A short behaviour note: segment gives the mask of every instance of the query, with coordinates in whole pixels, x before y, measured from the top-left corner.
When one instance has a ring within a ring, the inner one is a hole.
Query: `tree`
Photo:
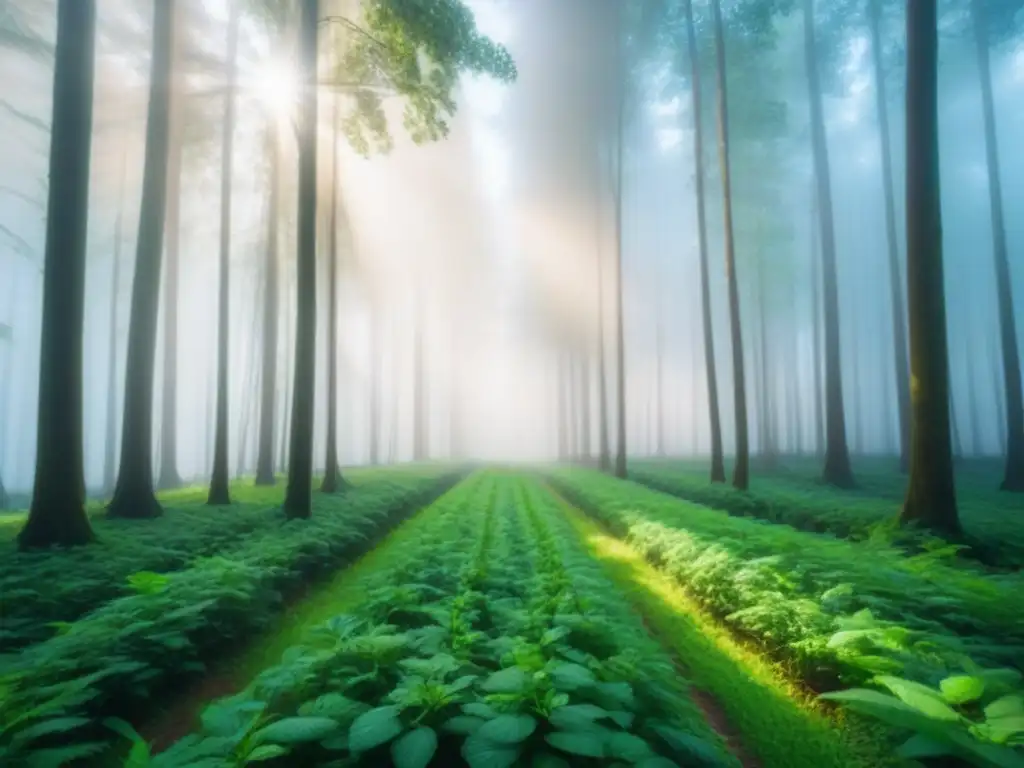
[[[616,64],[618,68],[615,97],[615,115],[616,119],[615,140],[616,153],[614,190],[615,200],[615,282],[616,300],[615,304],[617,436],[614,470],[616,476],[623,479],[627,478],[627,435],[624,313],[623,249],[624,163],[624,146],[626,139],[626,100],[627,96],[625,38],[621,11],[615,27],[617,57]]]
[[[725,264],[727,275],[733,365],[736,443],[736,459],[732,483],[737,489],[746,490],[749,486],[749,444],[745,376],[738,282],[735,263],[729,145],[728,94],[726,79],[726,57],[721,5],[720,0],[712,0],[717,70],[717,93],[718,143],[723,202]]]
[[[940,160],[938,134],[937,14],[935,0],[907,0],[906,155],[907,275],[910,347],[912,423],[910,477],[900,520],[904,523],[916,523],[949,535],[959,535],[960,529],[956,499],[950,429],[948,355],[942,248],[942,224],[940,198]]]
[[[115,481],[115,457],[117,416],[116,412],[117,340],[118,306],[119,302],[121,255],[123,240],[124,192],[127,151],[122,156],[117,212],[115,221],[112,260],[111,295],[109,320],[107,392],[106,409],[106,430],[104,446],[104,461],[103,488],[105,493],[112,493]]]
[[[971,0],[971,12],[982,96],[984,130],[998,307],[1004,386],[1007,444],[1002,491],[1024,492],[1024,392],[1022,388],[1021,367],[1015,322],[1015,315],[1004,219],[994,101],[989,56],[989,31],[988,4],[983,0]],[[1007,2],[1006,11],[1012,4]]]
[[[337,308],[338,256],[337,233],[339,224],[337,215],[339,174],[337,116],[338,112],[338,98],[335,94],[332,145],[331,195],[329,205],[328,252],[328,311],[327,358],[328,362],[326,452],[325,473],[320,487],[321,492],[333,493],[344,485],[338,465],[337,436],[337,362],[338,344],[337,335],[338,313]]]
[[[909,373],[907,357],[906,312],[904,305],[894,198],[891,141],[885,83],[880,25],[880,0],[868,0],[868,23],[871,41],[872,64],[875,81],[875,92],[881,153],[883,181],[883,193],[888,251],[890,302],[892,316],[894,367],[898,411],[900,466],[906,472],[909,465],[910,395]]]
[[[166,0],[154,4],[153,36],[142,197],[130,311],[120,463],[114,494],[108,509],[108,516],[118,518],[148,518],[161,516],[162,509],[154,494],[152,459],[152,422],[155,352],[163,236],[166,207],[169,129],[176,0]]]
[[[814,23],[814,0],[803,0],[804,40],[808,90],[811,112],[811,133],[816,185],[816,195],[821,233],[821,259],[823,283],[824,336],[825,350],[826,445],[823,481],[841,488],[853,487],[854,483],[847,444],[842,382],[836,253],[830,171]]]
[[[231,219],[233,153],[235,122],[235,87],[237,64],[239,13],[237,0],[230,2],[227,49],[227,87],[224,94],[224,118],[222,140],[220,235],[218,288],[218,330],[216,407],[213,467],[207,503],[211,505],[225,505],[231,503],[229,484],[229,389],[230,281]]]
[[[691,98],[694,127],[695,196],[697,209],[697,230],[700,262],[701,312],[710,433],[711,463],[711,482],[725,482],[724,458],[717,384],[717,375],[711,301],[708,250],[707,246],[705,184],[703,163],[704,149],[702,117],[700,64],[695,29],[692,0],[684,0],[691,80]]]
[[[95,538],[84,507],[85,495],[83,447],[83,334],[85,291],[85,273],[94,85],[96,8],[94,0],[59,0],[50,153],[39,388],[37,452],[33,496],[27,522],[17,537],[20,549],[60,545],[69,546],[86,544]]]

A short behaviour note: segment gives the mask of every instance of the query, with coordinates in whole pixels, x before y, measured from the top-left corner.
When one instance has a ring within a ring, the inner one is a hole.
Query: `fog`
[[[629,455],[705,455],[711,450],[703,343],[691,88],[685,34],[657,14],[680,5],[666,0],[622,0],[637,12],[621,57],[609,41],[610,0],[471,0],[479,31],[507,47],[519,72],[513,83],[467,74],[460,82],[449,137],[417,146],[402,127],[402,104],[386,102],[394,148],[364,157],[342,136],[339,145],[338,448],[341,465],[433,459],[542,460],[572,451],[594,457],[599,449],[598,343],[603,340],[610,440],[618,441],[615,361],[616,153],[621,150],[621,240],[626,444]],[[815,199],[802,6],[773,16],[759,44],[741,30],[745,3],[726,1],[732,192],[752,450],[817,451],[814,287]],[[818,0],[819,46],[834,215],[846,429],[855,468],[858,456],[900,452],[881,150],[865,4]],[[135,0],[100,0],[88,238],[84,379],[85,470],[88,489],[103,490],[110,407],[120,420],[130,299],[142,187],[152,4]],[[161,301],[156,360],[154,467],[162,466],[163,432],[174,429],[176,471],[187,481],[208,478],[212,457],[216,346],[223,67],[228,12],[226,0],[180,0],[182,158],[176,374],[164,377],[166,298]],[[977,56],[963,1],[944,3],[939,89],[943,231],[955,450],[964,456],[1003,454],[1006,426],[985,138]],[[35,459],[52,58],[0,40],[0,479],[12,495],[31,491]],[[268,230],[269,122],[291,125],[298,88],[261,18],[243,11],[231,190],[230,461],[233,476],[254,472],[259,418],[261,315]],[[1024,15],[1016,13],[989,46],[1004,214],[1018,330],[1024,317],[1024,158],[1015,145],[1024,132]],[[715,77],[707,3],[695,2],[702,54],[707,234],[722,432],[727,455],[735,449],[722,196],[715,132]],[[281,282],[274,441],[282,467],[295,329],[296,137],[284,129],[278,214]],[[331,94],[319,105],[317,362],[314,458],[323,467],[328,359],[326,270],[334,136]],[[898,243],[905,255],[903,3],[884,3],[882,26]],[[0,20],[54,40],[56,5],[44,0],[0,1]],[[603,126],[620,84],[625,103],[620,145]],[[322,15],[350,13],[353,3],[322,3]],[[175,420],[165,423],[164,397],[175,397]],[[995,13],[1014,6],[1014,0],[988,0]]]

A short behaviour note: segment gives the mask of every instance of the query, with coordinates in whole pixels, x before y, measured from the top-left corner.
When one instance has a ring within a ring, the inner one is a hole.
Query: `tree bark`
[[[596,268],[597,274],[597,348],[598,420],[598,434],[599,469],[603,472],[611,471],[610,436],[609,432],[607,370],[604,298],[604,258],[602,244],[600,206],[598,200],[595,205],[597,216]]]
[[[229,371],[231,219],[234,133],[235,127],[235,84],[236,80],[239,14],[238,0],[230,0],[230,15],[227,47],[228,67],[224,107],[224,120],[222,140],[219,280],[216,424],[213,468],[207,503],[211,505],[226,505],[231,503],[229,484]]]
[[[323,493],[334,493],[344,485],[338,465],[337,436],[337,322],[337,276],[338,268],[337,237],[338,219],[337,215],[339,166],[338,157],[338,137],[340,132],[338,98],[336,93],[332,98],[333,104],[333,115],[331,193],[329,207],[328,255],[327,276],[328,309],[327,358],[328,364],[327,387],[327,414],[325,470],[320,489]]]
[[[1024,492],[1024,392],[1022,388],[1021,367],[1015,322],[1015,313],[1005,228],[999,162],[999,155],[989,56],[988,21],[983,0],[971,0],[971,10],[979,71],[983,110],[985,142],[999,317],[1005,400],[1007,444],[1002,491]]]
[[[173,76],[172,55],[176,30],[176,0],[165,0],[154,5],[153,39],[142,195],[128,334],[120,464],[114,494],[108,509],[108,517],[141,519],[161,516],[162,509],[155,496],[153,482],[153,405],[155,357],[163,239],[166,210],[170,107]]]
[[[163,306],[164,313],[160,448],[160,460],[157,487],[161,489],[178,488],[182,483],[177,466],[177,390],[178,320],[180,262],[180,214],[183,142],[183,90],[176,75],[172,80],[170,115],[166,211],[164,238],[166,256],[164,261]],[[178,54],[175,50],[171,67],[176,71]]]
[[[906,145],[907,149],[906,196],[907,226],[907,269],[911,375],[912,433],[910,474],[907,493],[900,519],[904,523],[916,523],[946,534],[956,535],[961,532],[957,509],[950,432],[948,350],[943,268],[938,121],[937,16],[935,0],[907,0]]]
[[[991,379],[993,386],[993,399],[996,409],[997,441],[997,448],[1004,457],[1008,447],[1007,425],[1004,415],[1006,411],[1003,384],[1001,383],[1000,368],[1001,360],[999,352],[995,349],[994,342],[990,342],[989,359],[991,370]]]
[[[279,139],[277,125],[270,130],[270,169],[265,258],[264,264],[265,278],[263,313],[260,408],[260,421],[258,441],[258,454],[255,484],[262,486],[275,485],[274,448],[275,402],[277,382],[276,372],[278,349],[279,295],[278,236],[280,172]]]
[[[592,454],[590,387],[591,383],[590,362],[585,348],[580,357],[580,458],[584,464],[589,464]]]
[[[820,458],[824,452],[825,437],[823,391],[822,329],[821,312],[822,314],[820,247],[820,231],[818,227],[818,216],[817,193],[813,191],[812,204],[811,271],[812,283],[811,290],[812,312],[812,342],[814,346],[812,358],[814,395],[813,399],[815,439],[815,455]]]
[[[804,42],[811,116],[810,121],[820,228],[823,281],[825,348],[826,450],[822,480],[840,488],[854,488],[855,482],[850,462],[847,442],[842,383],[838,283],[830,171],[814,27],[814,0],[804,0]]]
[[[83,545],[95,539],[85,508],[83,437],[83,332],[85,297],[85,275],[94,85],[96,8],[94,0],[59,0],[57,20],[45,258],[36,462],[33,496],[26,524],[17,536],[20,550],[58,545],[65,546]]]
[[[868,0],[868,15],[875,83],[883,178],[883,192],[888,250],[890,301],[892,315],[894,366],[899,426],[899,450],[901,471],[906,472],[909,465],[910,407],[910,385],[907,355],[906,312],[904,304],[894,197],[891,142],[882,55],[880,25],[880,0]]]
[[[292,314],[289,299],[293,294],[292,285],[285,285],[284,290],[283,334],[285,342],[285,346],[283,354],[282,377],[283,386],[281,408],[281,422],[279,456],[279,472],[286,472],[288,464],[288,440],[290,436],[290,422],[292,398],[291,388],[292,378],[289,374],[292,365],[293,355],[292,344],[294,340],[294,331],[292,327]]]
[[[706,197],[703,163],[704,153],[700,65],[691,0],[684,0],[685,7],[691,78],[691,100],[694,119],[694,143],[695,189],[698,241],[699,245],[702,325],[709,414],[711,459],[711,482],[726,482],[719,401],[711,300],[706,225]]]
[[[749,444],[744,359],[739,295],[734,248],[730,163],[729,158],[728,96],[726,76],[726,58],[723,26],[720,0],[713,0],[712,5],[714,20],[717,72],[717,88],[718,144],[722,183],[724,224],[724,239],[731,331],[734,389],[736,444],[736,458],[733,477],[733,486],[744,491],[749,487]]]
[[[104,493],[109,494],[114,491],[116,446],[117,408],[117,330],[121,259],[123,240],[123,223],[125,178],[127,163],[127,152],[123,151],[122,156],[118,201],[118,208],[115,221],[112,266],[111,298],[109,312],[108,364],[106,410],[105,418],[106,422],[103,485]]]
[[[759,349],[758,353],[760,372],[760,386],[759,411],[761,430],[761,462],[764,469],[769,470],[775,469],[778,463],[778,452],[777,439],[772,418],[775,396],[769,369],[769,353],[768,330],[769,322],[767,310],[767,291],[764,272],[763,254],[759,254],[757,261],[757,280],[759,321],[758,336]]]
[[[615,309],[616,339],[617,427],[618,435],[615,460],[615,475],[624,480],[627,476],[627,433],[624,314],[623,255],[624,145],[625,141],[625,99],[624,48],[623,31],[616,27],[617,63],[619,67],[617,90],[617,121],[616,140],[617,158],[615,166],[615,218],[616,240],[615,282],[616,298]]]
[[[301,100],[301,123],[299,141],[298,204],[297,311],[294,348],[295,352],[289,461],[289,474],[284,509],[287,518],[310,518],[312,499],[314,397],[315,393],[316,274],[317,136],[318,110],[317,98],[318,0],[303,0],[301,7],[299,54],[304,89]]]

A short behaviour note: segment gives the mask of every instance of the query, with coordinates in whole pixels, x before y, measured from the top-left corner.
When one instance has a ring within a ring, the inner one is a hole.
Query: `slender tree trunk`
[[[691,100],[694,119],[694,132],[695,193],[697,212],[697,227],[700,261],[701,306],[705,369],[708,394],[708,406],[710,430],[711,465],[711,482],[726,482],[721,426],[711,300],[706,225],[706,206],[704,168],[704,156],[700,65],[691,0],[684,0],[691,76]]]
[[[96,8],[94,0],[60,0],[58,10],[51,137],[40,366],[37,447],[34,489],[28,518],[17,539],[21,550],[56,545],[70,546],[86,544],[95,538],[85,511],[83,436],[83,335],[86,255],[95,57],[94,53]]]
[[[316,351],[316,266],[317,140],[318,106],[317,102],[318,0],[303,0],[301,5],[300,60],[304,87],[301,102],[301,123],[299,141],[297,299],[297,316],[294,347],[295,351],[289,460],[289,475],[284,507],[287,518],[307,518],[311,517],[313,461],[313,435]]]
[[[990,341],[989,357],[991,372],[991,380],[993,384],[993,401],[996,407],[997,443],[997,448],[1001,455],[1005,456],[1008,446],[1007,424],[1004,416],[1006,412],[1004,393],[1004,386],[1001,382],[1000,369],[1001,359],[994,342]]]
[[[838,284],[830,170],[817,56],[814,25],[814,0],[804,0],[805,51],[808,88],[811,111],[811,131],[818,206],[820,217],[824,303],[826,424],[827,436],[823,480],[827,483],[843,488],[854,487],[855,481],[850,464],[846,433],[841,365],[840,330]]]
[[[282,474],[287,470],[288,450],[288,439],[290,435],[290,421],[292,397],[291,388],[292,376],[288,376],[292,368],[294,332],[292,328],[292,316],[289,298],[294,292],[291,285],[285,285],[284,296],[283,335],[285,342],[282,376],[283,386],[281,408],[281,422],[279,456],[279,470]]]
[[[327,341],[328,347],[327,414],[325,471],[320,490],[325,493],[334,493],[344,485],[338,465],[337,436],[337,349],[337,273],[338,269],[337,238],[338,219],[337,215],[339,166],[338,157],[338,137],[340,132],[338,98],[336,93],[333,99],[332,170],[328,241],[328,326]]]
[[[981,423],[975,378],[976,368],[974,364],[972,351],[970,343],[966,344],[966,357],[967,363],[966,367],[968,392],[968,400],[971,434],[971,455],[976,457],[982,455],[984,451],[981,429]]]
[[[380,331],[381,318],[380,314],[379,299],[374,297],[371,313],[370,340],[371,376],[369,417],[370,421],[369,440],[369,462],[373,467],[380,463],[381,398],[382,372],[382,335]]]
[[[893,434],[893,427],[894,415],[898,420],[898,414],[894,414],[894,404],[892,384],[892,358],[891,351],[886,349],[884,343],[878,347],[882,354],[880,369],[882,373],[882,390],[883,394],[882,413],[882,428],[881,437],[884,448],[883,453],[888,455],[900,450],[899,439]]]
[[[108,516],[116,518],[152,518],[162,514],[162,509],[155,496],[153,481],[153,408],[155,357],[163,239],[166,208],[171,93],[173,80],[172,55],[176,30],[176,0],[164,0],[154,5],[153,41],[142,196],[128,334],[120,464],[114,493],[108,509]]]
[[[236,80],[239,13],[238,0],[230,0],[230,16],[227,49],[228,62],[227,87],[225,94],[222,147],[219,275],[217,388],[216,425],[213,468],[207,503],[211,505],[231,504],[229,484],[229,388],[230,283],[231,218],[234,132],[235,128],[235,84]]]
[[[798,300],[796,286],[792,285],[790,295],[791,345],[790,343],[791,365],[788,372],[789,392],[789,404],[792,414],[793,446],[797,455],[802,456],[804,452],[803,433],[803,422],[801,404],[800,381],[800,350],[798,328],[798,316],[796,309]]]
[[[117,332],[121,258],[123,239],[123,230],[124,196],[127,152],[123,151],[122,156],[118,200],[118,210],[116,215],[112,263],[111,299],[109,310],[109,320],[107,392],[105,419],[106,423],[103,486],[105,495],[113,492],[115,479],[116,434],[117,418],[116,410],[117,404],[116,386],[117,368]]]
[[[1005,398],[1007,443],[1004,474],[1001,490],[1024,493],[1024,393],[1022,389],[1021,368],[1015,322],[1015,313],[1004,219],[994,101],[989,56],[988,21],[984,1],[971,0],[971,10],[974,30],[983,108],[984,128],[997,291]]]
[[[868,0],[868,14],[876,97],[882,164],[884,202],[888,251],[890,299],[894,343],[893,348],[895,364],[894,368],[898,407],[900,467],[905,473],[909,465],[910,399],[909,371],[907,356],[906,313],[903,296],[903,281],[901,275],[893,185],[891,142],[885,84],[885,76],[882,59],[880,24],[880,0]]]
[[[822,307],[820,266],[820,230],[817,225],[819,220],[818,214],[817,195],[815,190],[812,199],[811,256],[811,269],[812,283],[811,290],[812,312],[812,342],[814,346],[812,358],[814,395],[813,399],[815,439],[815,453],[818,458],[823,455],[825,438],[823,392],[823,366],[822,354],[823,348],[821,311]]]
[[[851,323],[852,346],[851,353],[851,376],[853,389],[850,406],[854,430],[853,441],[854,451],[858,456],[864,453],[863,412],[861,394],[863,390],[863,383],[861,377],[861,370],[859,348],[860,340],[855,316]]]
[[[179,286],[180,270],[180,222],[183,140],[182,89],[176,75],[172,81],[170,116],[166,211],[164,238],[165,250],[163,293],[163,352],[160,442],[160,458],[157,487],[161,489],[179,488],[181,481],[177,466],[177,383]],[[177,72],[178,51],[174,51],[172,66]]]
[[[911,460],[908,489],[901,516],[901,523],[916,523],[953,536],[960,533],[950,436],[948,351],[942,251],[942,226],[940,196],[940,162],[938,129],[937,14],[935,0],[907,0],[906,146],[907,150],[906,196],[907,226],[907,270],[911,376],[915,384],[911,394],[912,409]]]
[[[758,332],[759,340],[760,386],[760,420],[762,433],[761,458],[764,468],[768,470],[774,469],[778,462],[778,454],[777,441],[772,418],[775,396],[769,369],[768,315],[766,306],[767,302],[767,291],[765,280],[763,258],[763,254],[757,259],[759,326]]]
[[[262,360],[258,453],[255,485],[269,486],[275,484],[274,452],[275,399],[277,384],[276,370],[278,349],[279,295],[278,236],[280,172],[279,141],[277,126],[270,130],[270,172],[268,198],[267,226],[264,267],[265,277],[265,290],[263,299]]]
[[[604,300],[604,260],[600,222],[600,206],[596,203],[597,217],[597,243],[596,260],[597,282],[597,377],[598,389],[599,467],[602,472],[611,471],[610,441],[608,411],[607,372]]]
[[[424,342],[423,338],[425,318],[423,309],[422,284],[416,283],[414,299],[414,341],[413,404],[414,410],[413,459],[417,462],[427,461],[429,452],[427,402],[424,363]]]
[[[726,76],[726,57],[723,26],[720,0],[712,0],[714,19],[717,69],[718,115],[718,140],[723,194],[724,240],[730,315],[734,386],[736,445],[736,459],[732,483],[737,489],[746,490],[749,486],[749,444],[745,376],[739,294],[734,247],[730,164],[729,157],[728,96]]]
[[[592,454],[590,384],[591,386],[590,361],[585,347],[580,359],[580,459],[585,464],[589,464]]]
[[[615,475],[624,480],[627,476],[627,432],[624,315],[623,252],[624,161],[625,125],[625,76],[621,71],[618,75],[616,148],[617,146],[615,205],[616,251],[615,278],[616,300],[615,306],[616,340],[617,424],[618,430],[615,463]],[[622,69],[624,44],[622,31],[617,29],[618,65]]]
[[[564,354],[560,349],[556,354],[556,391],[558,419],[557,436],[558,461],[564,461],[568,458],[569,450],[569,426],[567,388],[566,383],[566,366]]]
[[[953,452],[954,458],[958,460],[963,458],[964,453],[960,430],[960,421],[958,417],[958,411],[955,393],[955,388],[953,383],[951,371],[947,371],[949,383],[949,419]]]

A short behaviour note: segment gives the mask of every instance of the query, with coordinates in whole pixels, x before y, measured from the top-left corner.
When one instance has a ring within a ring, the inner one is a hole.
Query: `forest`
[[[4,768],[359,768],[1024,768],[1024,388],[1018,336],[1024,314],[1024,153],[1024,0],[0,0],[0,574],[0,765]]]

